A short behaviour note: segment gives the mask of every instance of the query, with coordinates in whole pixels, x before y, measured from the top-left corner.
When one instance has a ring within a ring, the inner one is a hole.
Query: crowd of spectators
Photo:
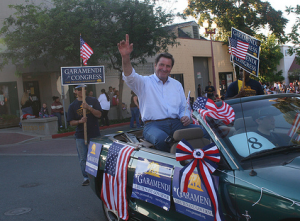
[[[294,81],[290,83],[287,85],[283,83],[279,82],[275,82],[274,84],[262,84],[262,88],[263,88],[265,94],[269,94],[286,93],[294,93],[298,94],[300,90],[299,85],[299,84],[298,80],[294,80]]]

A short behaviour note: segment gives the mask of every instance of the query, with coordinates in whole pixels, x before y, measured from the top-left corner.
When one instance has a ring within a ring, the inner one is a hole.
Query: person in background
[[[137,95],[132,91],[131,92],[131,101],[130,105],[131,115],[130,127],[133,128],[134,128],[134,121],[136,121],[136,125],[138,129],[139,128],[141,127],[139,120],[140,115],[138,99]]]
[[[63,115],[64,114],[62,102],[61,104],[59,97],[55,96],[52,97],[52,98],[54,102],[51,105],[51,115],[53,115],[57,117],[58,117],[58,128],[62,128],[62,124],[61,115]]]
[[[49,115],[46,103],[43,103],[42,107],[39,113],[39,117],[44,118],[50,117],[49,116]]]
[[[208,84],[209,85],[205,87],[205,91],[207,94],[207,98],[214,100],[214,94],[215,90],[214,86],[211,86],[211,82],[209,80]]]
[[[88,96],[91,97],[95,97],[93,95],[93,91],[91,91],[93,90],[89,91]]]
[[[202,95],[202,91],[201,86],[202,85],[198,84],[197,93],[198,91],[198,97],[201,97]]]
[[[119,91],[117,90],[114,91],[114,96],[112,98],[112,105],[114,106],[118,106],[119,104]]]
[[[112,86],[109,86],[108,92],[107,93],[109,97],[110,103],[111,107],[112,105],[112,99],[114,95],[113,89]]]
[[[250,74],[247,72],[246,71],[244,75],[245,79],[245,85],[243,89],[242,86],[243,82],[242,80],[238,80],[231,83],[228,88],[226,92],[225,99],[234,98],[246,97],[249,96],[262,95],[265,93],[264,92],[259,82],[255,80],[250,78]]]
[[[83,183],[82,181],[82,186],[86,186],[89,185],[89,181],[88,176],[85,170],[88,150],[88,145],[91,139],[100,136],[100,133],[98,119],[99,117],[100,119],[102,110],[99,102],[96,98],[92,97],[86,97],[86,102],[83,102],[82,91],[87,86],[83,85],[79,85],[75,87],[75,93],[77,94],[77,98],[70,105],[68,111],[68,116],[67,120],[71,126],[76,126],[76,131],[75,135],[76,139],[76,145],[82,174],[84,178]],[[85,144],[84,135],[84,123],[87,123],[87,144]],[[86,109],[86,117],[83,116],[83,109]]]
[[[22,114],[25,115],[23,114],[28,114],[33,115],[33,110],[32,108],[33,102],[28,92],[24,92],[21,100],[21,106]]]
[[[213,101],[217,102],[221,101],[221,100],[218,94],[215,95],[215,100]]]
[[[110,100],[109,96],[105,91],[105,89],[103,89],[102,88],[101,93],[98,99],[99,102],[103,111],[102,112],[101,121],[103,126],[104,125],[109,126],[108,111],[109,113],[110,107]]]

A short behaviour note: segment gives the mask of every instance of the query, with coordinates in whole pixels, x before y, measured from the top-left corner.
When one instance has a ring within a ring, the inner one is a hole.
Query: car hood
[[[282,165],[262,168],[254,169],[257,175],[253,177],[249,176],[250,180],[254,181],[253,184],[255,183],[258,188],[268,189],[274,193],[294,200],[300,202],[300,193],[299,189],[300,183],[300,157],[297,157],[291,162],[285,165]]]
[[[300,170],[300,156],[294,159],[293,160],[293,161],[288,164],[287,164],[284,166],[294,168]]]

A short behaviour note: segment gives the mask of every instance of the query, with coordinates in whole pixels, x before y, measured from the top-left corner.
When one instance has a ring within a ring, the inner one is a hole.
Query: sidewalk
[[[75,134],[75,130],[74,132],[70,132],[57,134],[52,135],[52,136],[48,135],[48,136],[34,134],[32,133],[24,132],[23,133],[22,128],[16,127],[11,127],[13,128],[8,128],[0,129],[0,146],[4,145],[19,144],[20,144],[36,140],[36,141],[41,140],[52,139],[65,137],[72,136]],[[119,127],[124,127],[124,131],[125,130],[129,129],[129,122],[124,122],[126,123],[115,124],[108,126],[100,127],[100,131],[102,131],[108,129]]]

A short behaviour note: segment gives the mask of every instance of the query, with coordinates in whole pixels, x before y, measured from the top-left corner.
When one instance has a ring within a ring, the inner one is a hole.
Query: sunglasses
[[[79,91],[82,91],[82,88],[78,88],[75,90]]]

